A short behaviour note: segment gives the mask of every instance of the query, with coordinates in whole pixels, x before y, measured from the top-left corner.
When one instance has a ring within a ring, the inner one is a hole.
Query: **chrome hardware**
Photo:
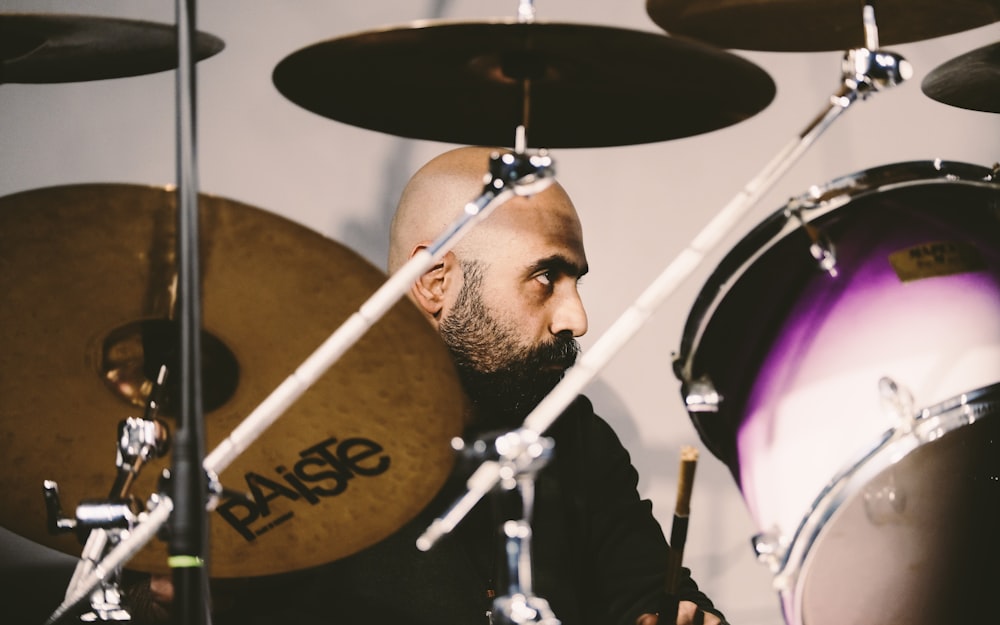
[[[710,379],[706,376],[702,376],[688,385],[684,398],[686,407],[689,412],[706,413],[717,413],[721,402],[723,398],[717,391]]]

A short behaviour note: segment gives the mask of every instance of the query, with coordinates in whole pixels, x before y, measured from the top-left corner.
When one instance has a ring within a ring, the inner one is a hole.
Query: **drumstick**
[[[694,447],[686,446],[681,448],[680,472],[679,470],[677,500],[672,525],[665,583],[665,590],[669,600],[668,610],[661,610],[659,623],[672,625],[676,622],[678,602],[677,594],[684,547],[686,541],[690,509],[690,502],[698,453]]]

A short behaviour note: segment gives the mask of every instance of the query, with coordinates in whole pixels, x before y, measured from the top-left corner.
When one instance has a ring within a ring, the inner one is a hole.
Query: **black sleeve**
[[[577,515],[576,529],[583,552],[579,557],[583,573],[579,583],[586,589],[584,613],[605,614],[598,622],[633,625],[639,614],[657,612],[661,603],[665,581],[668,545],[661,527],[653,515],[651,502],[640,498],[637,490],[638,476],[628,453],[608,423],[595,414],[589,401],[581,397],[553,428],[561,482],[572,484],[573,514]],[[682,570],[678,598],[696,603],[703,610],[724,618],[690,576],[690,570]]]

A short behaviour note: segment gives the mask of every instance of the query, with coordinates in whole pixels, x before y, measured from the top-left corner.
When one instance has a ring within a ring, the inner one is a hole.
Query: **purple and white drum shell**
[[[722,399],[717,412],[690,411],[692,420],[709,449],[730,467],[757,527],[788,546],[806,525],[848,538],[837,550],[846,554],[878,552],[865,542],[896,543],[883,530],[872,533],[860,522],[837,521],[838,507],[816,510],[817,499],[840,481],[855,490],[842,494],[843,520],[864,507],[850,499],[871,497],[859,475],[876,483],[890,478],[910,483],[912,519],[902,513],[890,524],[903,526],[935,516],[926,503],[920,513],[913,497],[928,499],[926,468],[934,462],[899,463],[914,445],[877,449],[919,409],[941,404],[1000,382],[1000,184],[991,169],[960,163],[929,161],[890,165],[842,178],[790,202],[758,226],[727,255],[703,289],[688,320],[675,366],[685,394],[694,382],[708,378]],[[828,546],[809,554],[815,535],[797,552],[812,561],[792,563],[800,575],[811,571],[827,580],[811,594],[832,597],[830,603],[802,598],[803,579],[782,598],[792,623],[806,622],[805,604],[816,605],[810,622],[850,622],[856,615],[835,608],[851,600],[829,581],[855,575],[853,555],[833,556]],[[961,457],[978,457],[955,478],[997,484],[988,491],[973,490],[976,498],[993,493],[994,511],[1000,498],[1000,462],[994,438],[996,416],[987,435],[955,434],[965,440]],[[896,570],[930,554],[919,549],[908,555],[882,553],[892,564],[867,563],[868,575],[917,589],[920,582]],[[833,272],[821,269],[809,246],[821,241],[836,259]],[[903,391],[896,403],[886,401],[880,389],[883,378],[891,379]],[[952,448],[933,442],[918,455],[933,457],[933,447]],[[930,530],[910,527],[909,540]],[[975,506],[975,501],[950,501],[951,506]],[[906,619],[925,617],[907,611]],[[952,462],[942,454],[938,463]],[[826,561],[815,561],[820,550]]]

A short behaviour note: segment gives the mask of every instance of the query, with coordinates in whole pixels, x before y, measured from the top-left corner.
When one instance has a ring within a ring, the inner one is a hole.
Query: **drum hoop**
[[[889,429],[871,449],[858,455],[855,461],[846,463],[844,468],[833,477],[814,500],[787,545],[784,554],[779,553],[773,568],[775,588],[790,601],[794,611],[792,623],[801,623],[805,581],[800,575],[815,545],[829,521],[847,500],[867,485],[881,471],[918,448],[960,428],[982,420],[1000,411],[1000,382],[954,396],[937,404],[918,410],[911,427]]]
[[[793,231],[853,201],[876,193],[923,184],[945,184],[960,183],[971,186],[1000,189],[1000,167],[989,168],[964,162],[935,160],[931,161],[913,161],[880,166],[837,178],[822,186],[814,186],[806,193],[791,199],[784,206],[773,212],[741,239],[713,270],[696,298],[683,329],[680,346],[674,357],[673,367],[675,376],[682,382],[682,394],[686,395],[693,376],[692,372],[693,362],[705,331],[720,304],[751,265],[761,256]]]

